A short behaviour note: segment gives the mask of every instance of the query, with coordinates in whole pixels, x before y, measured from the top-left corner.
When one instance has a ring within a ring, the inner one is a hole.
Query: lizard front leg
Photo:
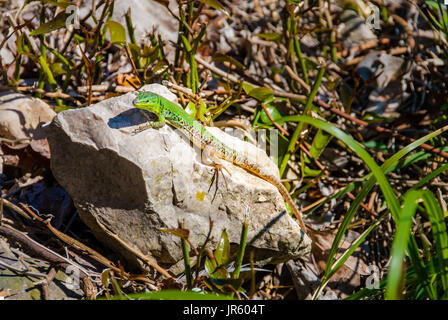
[[[158,117],[158,121],[150,121],[146,114],[143,113],[143,114],[149,121],[143,125],[140,126],[134,130],[133,131],[132,133],[135,134],[139,133],[146,130],[150,128],[157,129],[158,129],[164,126],[166,122],[166,120],[164,116],[163,115],[159,115]]]

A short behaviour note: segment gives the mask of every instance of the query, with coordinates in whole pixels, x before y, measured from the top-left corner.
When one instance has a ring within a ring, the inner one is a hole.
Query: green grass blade
[[[423,186],[425,184],[430,181],[443,172],[447,170],[448,170],[448,163],[447,163],[433,171],[416,184],[409,189],[412,190],[416,190]]]
[[[364,177],[369,177],[368,181],[364,183],[360,191],[355,199],[352,203],[341,224],[335,237],[332,247],[330,251],[325,273],[326,275],[329,271],[335,258],[334,258],[338,251],[339,245],[349,225],[363,200],[368,194],[377,181],[374,175],[370,174]],[[444,131],[443,128],[431,133],[419,139],[400,150],[386,161],[381,167],[385,174],[398,167],[400,159],[426,141],[438,135]],[[354,189],[355,184],[353,183],[348,186],[335,195],[340,196]],[[447,164],[433,172],[437,175],[444,171],[445,166],[448,168],[448,164]],[[435,174],[430,174],[421,181],[425,182],[435,177]]]
[[[431,227],[434,241],[436,249],[436,252],[438,263],[437,269],[442,281],[443,290],[444,294],[444,298],[447,298],[448,290],[448,236],[443,212],[435,196],[429,191],[424,191],[423,195],[424,203],[427,212],[431,223]]]
[[[287,166],[287,164],[292,154],[292,153],[296,146],[296,143],[300,136],[304,127],[304,123],[298,118],[295,119],[299,122],[290,139],[286,154],[284,155],[281,163],[279,168],[280,176],[282,176]],[[326,69],[323,65],[320,69],[315,82],[309,95],[306,102],[303,113],[306,117],[310,113],[313,105],[313,101],[317,93],[326,70]],[[291,116],[294,117],[301,117],[299,116]],[[294,119],[289,121],[295,121]]]
[[[442,128],[431,133],[415,141],[399,151],[386,161],[380,168],[362,147],[355,141],[340,130],[325,122],[304,116],[290,116],[281,118],[282,122],[291,121],[297,121],[301,118],[308,118],[302,122],[307,122],[319,128],[340,139],[345,143],[363,159],[372,171],[372,174],[366,175],[369,179],[350,207],[349,211],[346,216],[336,236],[332,246],[327,264],[327,268],[325,274],[328,276],[330,269],[337,271],[337,268],[332,267],[332,263],[338,250],[340,242],[347,229],[350,222],[364,198],[375,184],[379,176],[381,179],[380,186],[392,212],[394,217],[398,217],[400,211],[398,202],[383,172],[388,172],[394,168],[400,159],[408,153],[413,150],[426,141],[442,133],[447,128]],[[392,208],[390,203],[392,203]]]
[[[387,280],[387,287],[385,297],[388,300],[396,300],[402,298],[402,285],[404,284],[403,277],[403,262],[408,244],[412,224],[412,220],[417,208],[417,202],[422,196],[422,191],[409,191],[404,197],[403,209],[398,219],[396,232],[392,247],[390,269]]]
[[[425,269],[425,264],[420,255],[418,245],[415,237],[411,236],[408,246],[408,250],[409,258],[414,269],[419,283],[422,285],[423,289],[426,293],[427,297],[433,300],[437,299],[437,293],[433,286],[432,286],[428,277],[428,273]]]
[[[247,240],[248,228],[248,223],[244,221],[242,228],[240,242],[239,248],[237,256],[235,263],[235,269],[232,273],[232,278],[235,279],[239,279],[241,267],[243,260],[245,252]]]
[[[438,262],[437,266],[438,270],[437,274],[441,277],[443,290],[446,294],[448,287],[448,236],[442,210],[436,198],[430,191],[424,190],[409,190],[404,196],[404,201],[401,215],[398,224],[391,255],[392,257],[390,269],[388,276],[388,284],[386,294],[386,299],[397,299],[401,298],[402,286],[403,260],[406,248],[411,252],[414,257],[410,255],[411,261],[415,259],[415,255],[418,255],[418,248],[414,240],[408,243],[410,236],[410,231],[412,224],[412,219],[418,207],[417,201],[422,199],[427,212],[430,219],[434,241],[436,248],[436,254]],[[423,284],[427,292],[432,298],[436,298],[437,294],[434,289],[430,284],[428,284],[426,273],[423,277],[419,276],[420,280],[424,280]],[[419,265],[413,263],[414,267]]]
[[[313,295],[313,299],[317,298],[330,279],[339,269],[347,260],[353,253],[364,241],[373,229],[379,225],[388,212],[386,212],[357,238],[352,244],[335,262],[330,269],[318,288]]]

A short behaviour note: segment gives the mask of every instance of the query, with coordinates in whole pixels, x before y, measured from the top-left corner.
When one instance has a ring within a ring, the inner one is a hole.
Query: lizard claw
[[[130,135],[134,132],[127,130],[121,129],[117,129],[122,133],[128,135]]]
[[[226,167],[221,164],[215,163],[213,163],[209,165],[213,167],[215,171],[208,191],[209,192],[215,181],[216,179],[216,187],[213,199],[215,198],[219,183],[219,178],[220,172],[222,176],[223,176],[227,191],[229,190],[228,187],[227,181],[225,175],[223,174],[223,170],[224,170],[231,176],[230,172],[226,169]]]

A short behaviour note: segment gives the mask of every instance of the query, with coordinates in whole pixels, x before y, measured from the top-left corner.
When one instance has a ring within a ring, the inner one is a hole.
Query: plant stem
[[[235,264],[235,269],[232,274],[232,278],[234,279],[238,279],[240,274],[240,271],[244,256],[246,246],[248,230],[248,224],[246,220],[243,224],[241,234],[239,249]]]
[[[282,160],[279,170],[281,177],[284,173],[288,162],[295,148],[297,140],[298,140],[304,126],[304,122],[299,122],[289,142],[288,148]],[[310,113],[313,101],[317,93],[321,83],[323,77],[325,73],[325,68],[326,67],[322,66],[319,71],[317,78],[311,91],[306,102],[304,110],[302,115],[307,115]]]

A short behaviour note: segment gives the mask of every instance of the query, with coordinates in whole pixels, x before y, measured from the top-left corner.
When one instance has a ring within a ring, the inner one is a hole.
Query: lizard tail
[[[260,176],[263,179],[277,187],[277,188],[284,199],[288,204],[292,210],[298,221],[300,228],[306,233],[307,228],[306,227],[302,219],[302,216],[300,212],[297,208],[292,199],[289,193],[282,183],[276,179],[271,179]]]
[[[257,166],[247,159],[244,159],[244,161],[233,161],[234,164],[242,168],[247,170],[253,174],[268,182],[276,187],[279,191],[283,198],[288,204],[291,208],[298,221],[300,228],[306,233],[307,229],[302,219],[301,213],[297,208],[287,189],[284,186],[277,178],[268,174],[264,174],[257,169]]]
[[[295,205],[288,191],[277,177],[262,172],[258,164],[252,161],[248,158],[225,146],[222,142],[214,140],[212,137],[210,142],[215,146],[216,156],[231,162],[235,165],[240,167],[248,171],[273,185],[278,189],[281,194],[283,198],[288,204],[291,208],[298,221],[300,227],[306,234],[306,227],[302,219],[301,214]]]

